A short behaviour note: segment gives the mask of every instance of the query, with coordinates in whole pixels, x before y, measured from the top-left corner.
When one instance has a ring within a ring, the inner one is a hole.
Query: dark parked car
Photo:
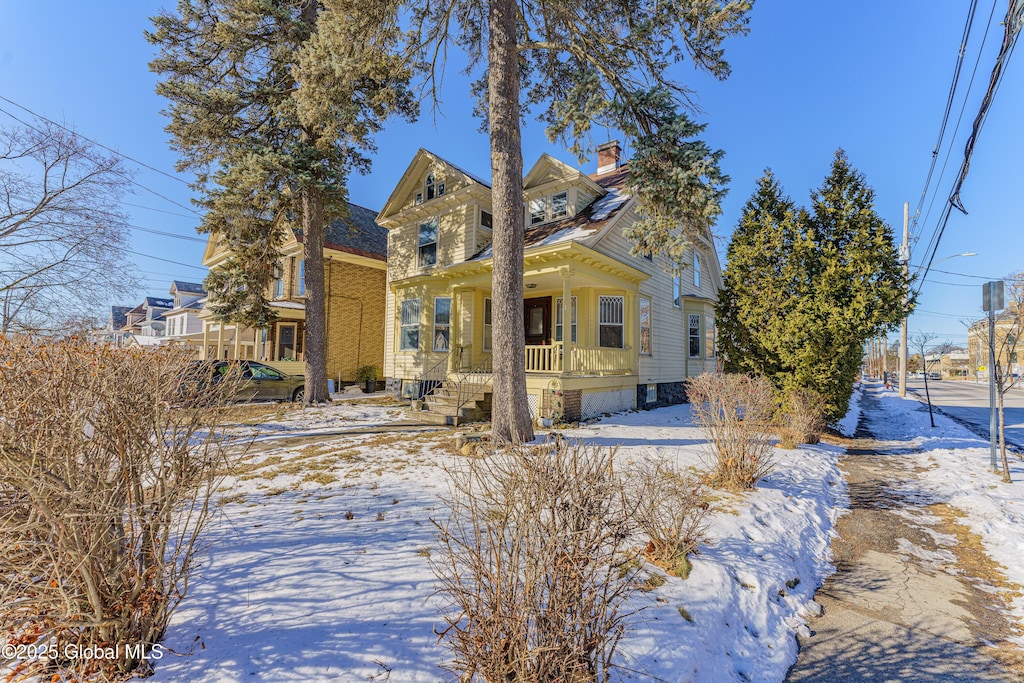
[[[272,367],[258,362],[247,360],[222,360],[220,361],[195,361],[179,378],[179,393],[186,394],[212,386],[237,373],[237,387],[227,399],[235,401],[265,400],[274,401],[302,401],[304,393],[304,375],[287,375]]]

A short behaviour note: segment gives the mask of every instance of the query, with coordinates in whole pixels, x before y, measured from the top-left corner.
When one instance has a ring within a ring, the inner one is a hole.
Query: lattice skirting
[[[581,404],[581,419],[586,419],[608,413],[613,413],[633,409],[635,405],[635,391],[633,387],[616,391],[583,393]]]

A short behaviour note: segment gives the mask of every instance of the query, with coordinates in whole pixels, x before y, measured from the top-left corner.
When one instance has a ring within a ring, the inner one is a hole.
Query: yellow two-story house
[[[685,400],[684,383],[687,377],[716,369],[714,306],[722,284],[720,266],[710,236],[692,247],[685,262],[673,271],[663,260],[632,256],[622,230],[636,220],[641,207],[624,190],[629,166],[620,163],[618,142],[600,148],[597,173],[589,175],[544,154],[524,177],[525,220],[524,291],[525,358],[529,404],[534,417],[573,420],[626,409],[661,406]],[[489,183],[421,148],[376,219],[389,232],[384,369],[390,391],[408,398],[420,398],[450,423],[486,412],[491,353],[491,192]]]
[[[334,221],[326,230],[324,243],[325,302],[327,321],[327,379],[343,382],[356,381],[359,367],[376,366],[379,372],[383,365],[385,319],[384,314],[387,253],[387,234],[374,220],[376,212],[350,203],[348,219]],[[222,324],[215,320],[208,306],[200,313],[203,323],[201,346],[203,359],[246,359],[263,361],[288,374],[303,374],[305,358],[305,264],[300,232],[292,232],[281,248],[282,258],[276,265],[275,278],[265,294],[278,319],[267,328],[255,329],[229,322]],[[210,236],[202,263],[210,269],[217,269],[231,254],[218,236]]]

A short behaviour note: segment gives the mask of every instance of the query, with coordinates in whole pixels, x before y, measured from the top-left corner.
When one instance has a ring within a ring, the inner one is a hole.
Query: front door
[[[550,344],[551,335],[551,298],[535,298],[524,300],[525,343],[529,346]]]

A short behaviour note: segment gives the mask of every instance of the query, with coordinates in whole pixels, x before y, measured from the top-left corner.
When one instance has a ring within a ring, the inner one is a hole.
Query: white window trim
[[[451,348],[451,314],[452,310],[451,301],[451,297],[434,297],[433,330],[431,345],[434,352],[438,352],[447,353]],[[448,301],[448,312],[449,320],[447,325],[438,325],[437,316],[437,308],[439,299]],[[441,349],[437,348],[437,334],[439,329],[446,329],[448,333],[446,337],[448,341],[448,348]]]
[[[639,331],[638,344],[640,354],[649,356],[653,354],[653,309],[652,300],[648,297],[639,297],[638,308],[638,327]],[[643,302],[647,302],[648,324],[648,338],[649,348],[645,352],[643,349]]]
[[[597,344],[599,348],[613,348],[626,349],[625,328],[625,297],[621,295],[603,295],[598,297],[597,336]],[[607,299],[615,299],[619,300],[622,319],[619,323],[611,322],[603,322],[601,319],[601,313],[602,309],[601,302]],[[605,346],[601,345],[601,336],[600,332],[602,327],[621,327],[621,333],[622,345],[617,347]]]
[[[567,189],[562,191],[553,193],[550,196],[550,200],[547,204],[549,209],[550,220],[554,220],[563,218],[569,216],[568,193]],[[564,195],[565,199],[563,212],[559,214],[555,214],[555,197],[560,195]]]
[[[687,321],[687,343],[688,357],[692,359],[697,359],[701,358],[700,347],[702,345],[701,334],[701,314],[688,314]],[[695,338],[697,339],[698,347],[697,353],[693,354],[689,343]],[[696,332],[694,336],[694,331],[693,322],[695,318],[697,323]]]
[[[428,268],[437,265],[437,259],[439,236],[439,224],[435,218],[417,225],[417,263],[419,268]],[[433,264],[427,264],[423,263],[422,248],[431,244],[434,245],[434,260]],[[422,231],[424,226],[432,225],[434,229],[434,240],[431,242],[422,242]]]
[[[418,352],[421,341],[421,323],[420,319],[422,311],[421,306],[421,301],[419,298],[403,299],[399,305],[399,351],[406,352]],[[403,315],[406,303],[416,303],[417,320],[415,324],[417,331],[417,343],[415,347],[404,347],[405,336],[404,331],[406,327],[413,327],[414,323],[403,324]]]
[[[657,384],[652,384],[650,383],[646,385],[646,403],[653,403],[657,402]]]
[[[571,310],[570,314],[571,318],[571,323],[570,328],[572,343],[578,343],[578,303],[577,296],[572,295],[570,304]],[[561,334],[559,330],[562,326],[561,319],[563,297],[556,297],[555,302],[555,322],[554,327],[555,341],[559,341],[564,342],[564,337],[560,339]]]
[[[488,327],[489,328],[493,329],[492,323],[488,323],[486,315],[487,311],[487,304],[492,301],[490,297],[485,297],[484,300],[482,314],[482,334],[481,347],[483,351],[490,352],[493,347],[493,340],[491,336],[487,334]],[[491,343],[488,345],[488,338],[491,338]],[[492,317],[493,315],[493,302],[492,304]]]
[[[681,307],[682,292],[681,289],[681,279],[678,274],[673,277],[673,306],[677,308]]]

